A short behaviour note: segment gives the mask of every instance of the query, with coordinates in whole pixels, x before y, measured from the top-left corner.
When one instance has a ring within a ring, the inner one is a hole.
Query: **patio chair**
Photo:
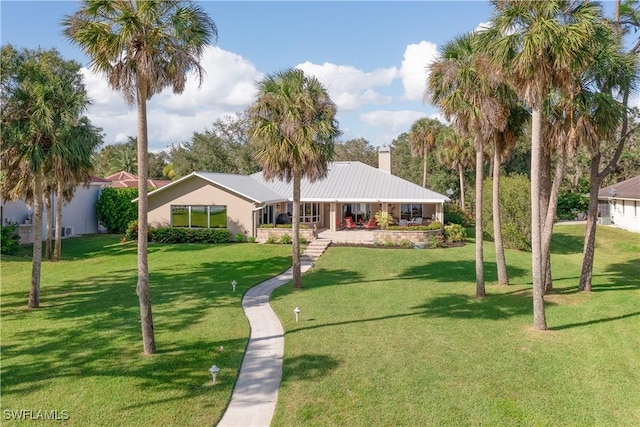
[[[409,221],[405,219],[400,219],[399,224],[401,226],[407,226],[409,225]]]
[[[414,218],[412,222],[413,222],[414,225],[422,225],[423,223],[423,218],[421,217],[417,217],[419,218]]]
[[[379,227],[375,218],[372,218],[363,224],[363,228],[371,230],[376,229]]]
[[[346,217],[345,220],[344,228],[347,229],[354,229],[358,226],[357,225],[353,220],[351,217]]]

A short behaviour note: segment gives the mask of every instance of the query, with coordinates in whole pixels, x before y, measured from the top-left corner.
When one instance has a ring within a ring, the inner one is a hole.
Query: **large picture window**
[[[226,206],[208,205],[171,205],[171,223],[173,227],[204,228],[227,228],[227,210]]]
[[[415,218],[422,218],[422,204],[401,204],[401,219],[410,221]]]
[[[320,205],[317,203],[300,203],[300,223],[317,222],[321,221],[320,209]],[[288,212],[292,213],[292,203],[287,204]]]

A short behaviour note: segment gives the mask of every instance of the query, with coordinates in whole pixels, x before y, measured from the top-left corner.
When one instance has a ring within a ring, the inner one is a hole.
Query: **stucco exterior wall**
[[[610,212],[612,224],[629,231],[640,232],[640,201],[620,199],[615,199],[609,202],[611,208]]]
[[[242,233],[248,236],[253,236],[253,210],[257,206],[252,202],[241,198],[237,195],[194,176],[178,185],[166,188],[162,191],[149,197],[148,221],[151,226],[171,226],[171,205],[212,205],[227,206],[227,227],[233,237],[237,233]]]

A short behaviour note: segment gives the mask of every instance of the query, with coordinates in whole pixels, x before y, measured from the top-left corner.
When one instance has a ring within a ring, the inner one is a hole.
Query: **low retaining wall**
[[[257,231],[256,241],[260,243],[266,242],[269,236],[273,236],[276,241],[283,235],[287,235],[292,236],[292,229],[288,228],[258,228]],[[313,229],[305,228],[301,228],[299,231],[299,235],[309,241],[313,240],[315,237]]]
[[[414,231],[406,230],[408,231],[394,230],[374,230],[373,233],[374,242],[383,243],[386,241],[390,241],[397,244],[404,240],[408,240],[415,244],[422,243],[427,243],[430,236],[437,236],[441,234],[441,229],[436,230]]]

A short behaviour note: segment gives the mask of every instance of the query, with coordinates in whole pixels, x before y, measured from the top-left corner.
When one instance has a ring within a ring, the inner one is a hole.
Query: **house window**
[[[359,224],[365,222],[372,217],[371,204],[367,203],[344,203],[343,206],[343,218],[351,217],[355,222]]]
[[[422,218],[422,204],[401,204],[401,215],[400,219],[404,219],[410,221],[415,218]]]
[[[320,205],[317,203],[300,203],[300,223],[309,222],[321,222],[320,213]],[[290,202],[287,206],[288,212],[292,213],[293,211],[292,205]]]
[[[227,228],[227,210],[226,206],[208,205],[171,205],[171,223],[173,227],[204,228]]]
[[[275,222],[274,211],[274,207],[273,205],[263,206],[262,212],[261,223],[264,224],[274,224]]]

